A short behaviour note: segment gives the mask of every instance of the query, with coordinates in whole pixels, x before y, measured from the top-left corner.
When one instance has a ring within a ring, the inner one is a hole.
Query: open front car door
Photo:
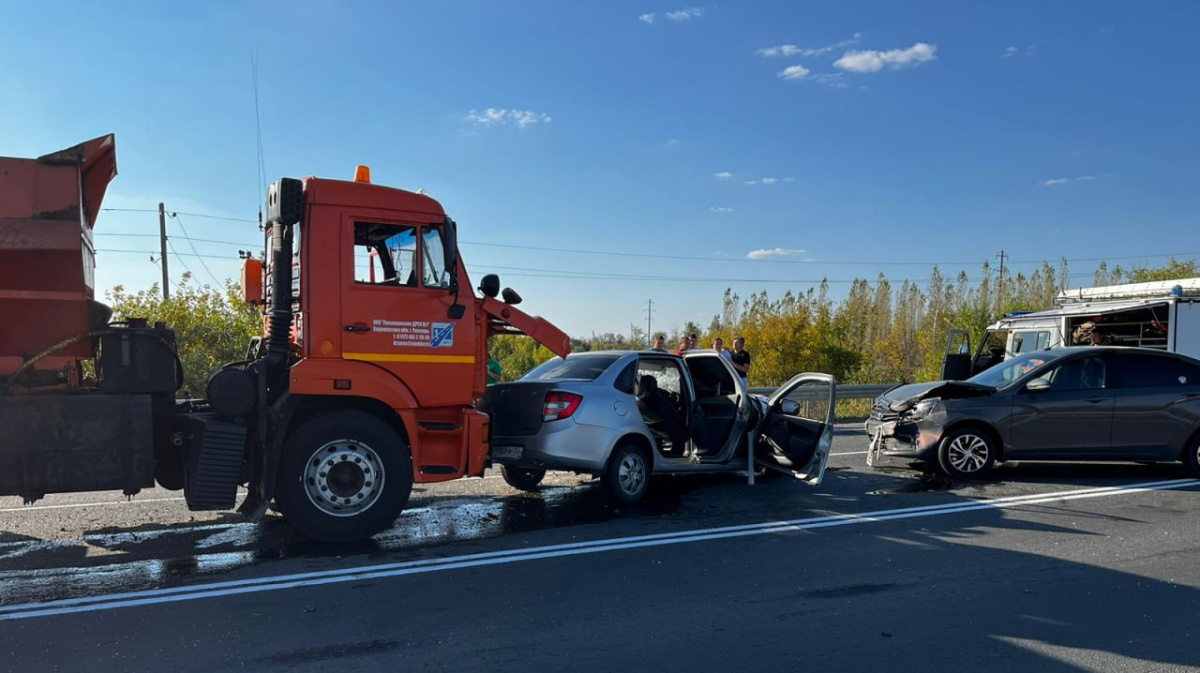
[[[755,454],[756,461],[768,468],[784,470],[814,486],[821,483],[831,450],[837,397],[835,379],[828,374],[806,373],[794,377],[767,398],[767,413],[761,426]]]

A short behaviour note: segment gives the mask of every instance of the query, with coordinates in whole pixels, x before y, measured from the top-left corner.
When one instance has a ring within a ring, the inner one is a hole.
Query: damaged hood
[[[934,397],[945,399],[955,399],[984,396],[994,394],[994,389],[987,386],[961,381],[937,381],[902,385],[888,391],[879,397],[877,401],[887,405],[893,411],[900,411],[914,405],[921,400]]]

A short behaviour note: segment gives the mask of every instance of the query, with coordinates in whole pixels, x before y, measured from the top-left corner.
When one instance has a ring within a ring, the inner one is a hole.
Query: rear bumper
[[[578,423],[572,418],[544,423],[538,434],[529,436],[493,436],[491,444],[491,458],[493,463],[540,469],[574,471],[598,474],[603,471],[610,455],[614,437],[613,429]]]

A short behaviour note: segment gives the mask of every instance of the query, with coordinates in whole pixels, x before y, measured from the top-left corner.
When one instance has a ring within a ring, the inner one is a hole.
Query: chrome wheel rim
[[[376,503],[383,490],[385,474],[379,455],[370,447],[356,440],[342,439],[328,442],[313,452],[306,463],[303,481],[306,493],[311,503],[324,514],[336,517],[347,517],[359,515]]]
[[[948,448],[948,459],[951,466],[962,473],[970,473],[978,471],[984,467],[990,455],[990,450],[986,441],[980,435],[966,434],[957,437],[952,440]]]
[[[640,455],[635,453],[631,453],[623,456],[618,469],[618,482],[623,492],[629,495],[635,495],[640,492],[646,480],[646,470],[644,461]]]

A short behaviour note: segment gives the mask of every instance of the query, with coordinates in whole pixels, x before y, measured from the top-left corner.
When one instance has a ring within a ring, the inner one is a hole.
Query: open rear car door
[[[814,486],[821,483],[831,450],[837,395],[837,381],[828,374],[806,373],[795,376],[767,398],[767,414],[761,426],[755,453],[756,462],[767,468],[786,471]]]

